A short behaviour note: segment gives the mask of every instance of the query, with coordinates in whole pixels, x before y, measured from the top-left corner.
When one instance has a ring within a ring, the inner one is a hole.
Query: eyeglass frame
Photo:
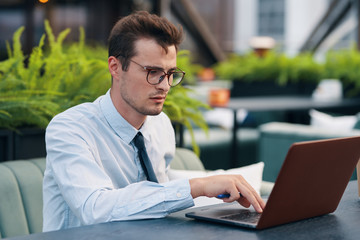
[[[151,85],[157,85],[161,83],[165,78],[166,75],[167,77],[169,86],[172,87],[174,87],[180,84],[182,81],[186,73],[179,68],[177,66],[175,70],[170,70],[166,73],[163,68],[152,67],[144,66],[131,59],[128,60],[136,64],[142,68],[146,71],[147,71],[146,81]],[[161,71],[164,73],[164,74],[160,76],[159,80],[157,83],[153,83],[149,82],[148,77],[150,73],[152,70]],[[183,74],[179,82],[175,85],[171,85],[170,82],[170,76],[175,73],[179,73]],[[120,57],[124,57],[120,54],[116,56],[116,58]]]

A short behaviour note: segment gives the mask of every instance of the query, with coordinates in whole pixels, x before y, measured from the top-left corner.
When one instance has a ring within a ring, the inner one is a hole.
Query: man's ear
[[[113,56],[110,56],[108,59],[108,65],[109,71],[112,76],[112,77],[114,80],[118,79],[120,74],[122,71],[122,66],[119,60]]]

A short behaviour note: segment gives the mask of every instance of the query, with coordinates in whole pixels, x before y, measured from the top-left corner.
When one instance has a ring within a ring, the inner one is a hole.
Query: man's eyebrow
[[[173,71],[179,69],[177,67],[173,67],[169,69],[169,71]]]
[[[150,69],[163,70],[165,70],[161,67],[155,66],[146,65],[145,67]]]
[[[144,67],[147,67],[145,68],[160,70],[165,71],[165,69],[161,67],[155,66],[150,66],[148,65]],[[179,68],[177,67],[173,67],[168,70],[169,71],[173,71]]]

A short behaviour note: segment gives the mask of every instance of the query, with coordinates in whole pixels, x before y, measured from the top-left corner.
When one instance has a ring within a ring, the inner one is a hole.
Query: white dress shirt
[[[44,206],[43,211],[43,231],[49,231],[103,222],[163,217],[172,212],[177,211],[193,206],[193,201],[188,180],[169,181],[167,174],[170,162],[173,158],[175,153],[175,140],[174,131],[168,117],[163,113],[156,116],[148,116],[140,131],[143,134],[147,151],[159,183],[146,181],[146,177],[139,161],[137,150],[132,141],[138,131],[131,125],[118,113],[113,104],[108,90],[106,95],[100,97],[92,103],[84,103],[69,109],[55,117],[50,123],[46,131],[46,143],[47,155],[46,168],[44,176],[43,193]]]

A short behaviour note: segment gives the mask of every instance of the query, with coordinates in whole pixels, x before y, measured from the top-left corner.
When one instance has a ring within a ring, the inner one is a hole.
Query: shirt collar
[[[129,123],[119,114],[114,105],[111,98],[110,94],[110,90],[108,90],[108,91],[102,99],[101,98],[100,104],[101,110],[105,117],[108,123],[120,138],[129,144],[133,139],[138,132],[139,131],[135,128]]]
[[[141,125],[140,131],[142,134],[145,140],[147,140],[149,143],[151,140],[151,135],[150,137],[151,129],[151,125],[150,123],[152,118],[151,116],[147,116],[142,126]]]

